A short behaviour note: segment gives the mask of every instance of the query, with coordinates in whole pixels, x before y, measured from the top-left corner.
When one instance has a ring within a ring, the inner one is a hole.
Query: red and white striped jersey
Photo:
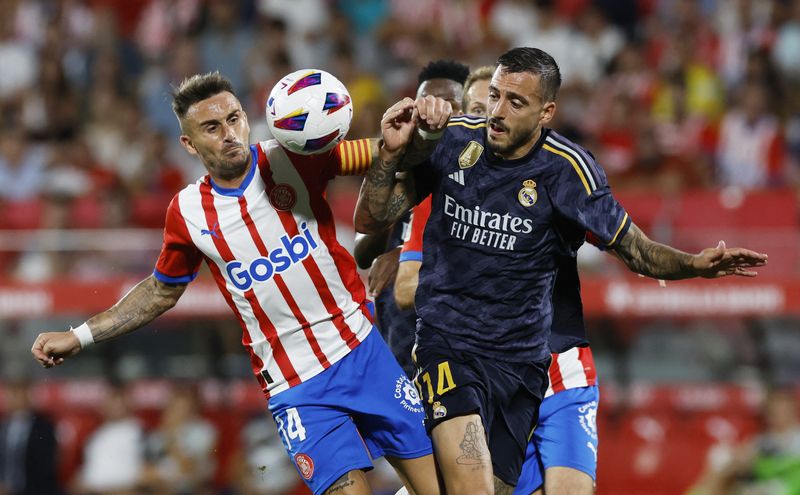
[[[342,142],[328,154],[304,156],[288,153],[273,140],[251,145],[252,167],[238,189],[218,187],[208,175],[176,194],[168,209],[162,250],[154,272],[155,277],[166,283],[187,283],[196,276],[201,261],[205,259],[221,292],[243,329],[242,343],[249,352],[253,370],[268,398],[313,377],[341,359],[362,342],[372,328],[371,317],[366,307],[366,293],[351,255],[337,242],[333,216],[325,198],[326,184],[336,175],[365,172],[372,157],[369,140]]]
[[[545,398],[560,392],[571,389],[595,385],[597,384],[597,376],[591,349],[587,347],[574,347],[565,352],[552,354],[552,361],[549,370],[550,383],[546,392]]]

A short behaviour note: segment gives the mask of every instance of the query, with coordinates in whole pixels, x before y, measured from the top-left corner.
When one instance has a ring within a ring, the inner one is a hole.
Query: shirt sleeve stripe
[[[448,123],[448,127],[457,126],[461,126],[470,129],[475,129],[482,128],[486,127],[486,123],[484,122],[476,124],[473,125],[458,121],[452,122],[453,121],[449,122]]]
[[[183,284],[188,283],[194,280],[198,273],[196,272],[192,274],[178,277],[173,277],[163,274],[155,269],[153,273],[156,279],[164,283],[179,284]]]
[[[423,253],[420,251],[405,251],[400,254],[399,262],[412,261],[416,261],[421,262],[423,258]]]
[[[563,157],[571,164],[573,168],[577,173],[587,193],[587,195],[591,195],[592,190],[587,182],[586,178],[580,167],[574,159],[568,154],[552,147],[545,143],[542,148],[546,150]]]
[[[569,154],[579,163],[583,170],[593,191],[597,189],[597,185],[589,165],[585,162],[582,156],[577,151],[558,141],[551,136],[547,136],[546,139],[547,143]]]
[[[613,245],[616,241],[620,233],[621,233],[627,222],[629,217],[627,213],[626,212],[621,223],[614,236],[611,241],[606,245],[609,246]]]

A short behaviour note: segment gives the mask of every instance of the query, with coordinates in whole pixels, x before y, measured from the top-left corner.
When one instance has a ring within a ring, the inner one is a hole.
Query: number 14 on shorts
[[[287,408],[285,412],[286,420],[279,415],[275,415],[275,419],[279,430],[288,448],[292,449],[291,440],[298,439],[303,442],[306,438],[306,431],[302,424],[297,408]]]
[[[433,403],[435,397],[440,396],[456,387],[450,368],[450,363],[446,361],[438,363],[437,369],[436,392],[434,395],[434,384],[431,376],[429,372],[423,372],[414,382],[421,397],[426,397],[429,403]],[[424,382],[425,390],[423,391],[422,385]]]

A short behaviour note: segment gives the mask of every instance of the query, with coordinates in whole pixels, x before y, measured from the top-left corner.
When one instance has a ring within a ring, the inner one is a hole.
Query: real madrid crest
[[[521,205],[528,207],[532,206],[537,202],[538,196],[536,189],[536,182],[531,179],[523,181],[523,188],[519,191],[518,195],[518,199]]]
[[[460,169],[466,169],[475,165],[480,157],[484,148],[481,144],[475,141],[470,141],[460,154],[458,160],[458,162]]]

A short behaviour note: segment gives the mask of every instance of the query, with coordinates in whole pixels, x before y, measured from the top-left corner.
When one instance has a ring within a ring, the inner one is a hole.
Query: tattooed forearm
[[[332,485],[325,491],[325,495],[329,495],[337,493],[342,493],[347,488],[354,485],[356,483],[350,477],[350,473],[346,473],[341,477]]]
[[[99,342],[117,337],[135,330],[148,323],[164,312],[173,307],[185,289],[186,285],[169,286],[158,281],[151,275],[130,290],[116,305],[106,311],[95,316],[87,322],[92,331],[95,342]]]
[[[693,255],[650,240],[636,225],[632,224],[629,230],[614,249],[619,258],[633,271],[649,277],[672,280],[694,277],[697,273],[692,264]]]
[[[389,226],[411,207],[413,198],[413,189],[411,180],[406,178],[400,179],[397,173],[398,160],[394,159],[385,159],[381,158],[371,167],[366,176],[360,192],[359,202],[356,211],[354,222],[358,232],[367,233],[377,233]]]

